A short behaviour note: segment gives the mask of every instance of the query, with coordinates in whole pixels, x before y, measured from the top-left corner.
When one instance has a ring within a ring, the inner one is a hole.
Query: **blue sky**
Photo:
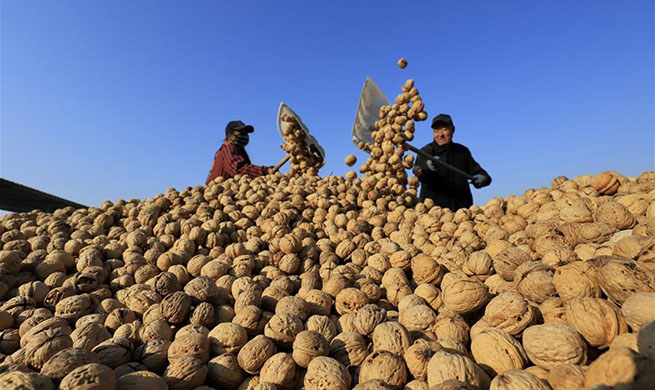
[[[494,180],[490,187],[472,192],[476,203],[549,185],[551,178],[614,170],[630,176],[655,168],[654,109],[654,7],[652,1],[464,1],[393,2],[389,1],[278,1],[172,1],[158,0],[56,1],[1,0],[0,176],[88,205],[98,205],[104,200],[150,197],[171,187],[182,188],[203,183],[228,121],[237,118],[256,126],[248,150],[254,163],[273,165],[283,157],[275,124],[276,109],[282,100],[298,113],[327,151],[327,163],[320,174],[345,174],[344,156],[355,152],[361,164],[366,157],[351,144],[350,134],[362,83],[370,75],[393,100],[406,78],[414,78],[431,117],[441,112],[452,114],[456,126],[455,141],[465,144]],[[421,122],[414,143],[421,147],[432,138],[428,122]],[[409,66],[402,71],[395,65],[398,58],[407,57]]]

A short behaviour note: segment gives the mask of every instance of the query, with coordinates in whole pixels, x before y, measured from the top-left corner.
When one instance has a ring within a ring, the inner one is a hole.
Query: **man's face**
[[[452,140],[453,130],[446,126],[439,126],[433,129],[433,134],[435,142],[440,146],[445,146],[449,144]]]
[[[229,135],[229,137],[228,137],[231,142],[234,142],[240,135],[247,134],[244,130],[233,130]]]

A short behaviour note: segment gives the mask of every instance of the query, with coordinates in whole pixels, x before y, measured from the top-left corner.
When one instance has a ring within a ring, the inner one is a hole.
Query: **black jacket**
[[[437,170],[433,172],[427,166],[427,160],[419,154],[415,164],[422,169],[422,175],[418,177],[421,183],[420,200],[430,198],[439,206],[453,210],[470,207],[474,202],[467,179],[441,165],[437,165]],[[473,175],[482,174],[488,177],[486,185],[490,183],[491,179],[487,172],[474,160],[469,149],[460,144],[452,142],[444,147],[438,145],[433,141],[420,149],[432,156],[438,156],[440,160]]]

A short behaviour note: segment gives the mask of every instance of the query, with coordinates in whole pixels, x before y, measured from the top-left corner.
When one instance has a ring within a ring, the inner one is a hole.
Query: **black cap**
[[[245,129],[247,133],[253,133],[254,131],[254,127],[250,125],[246,125],[246,124],[239,120],[235,120],[237,121],[230,121],[227,125],[225,129],[225,133],[226,137],[232,132],[236,130],[243,130]]]
[[[431,126],[433,129],[437,128],[437,125],[441,124],[454,130],[454,125],[452,119],[450,115],[441,113],[433,118]]]

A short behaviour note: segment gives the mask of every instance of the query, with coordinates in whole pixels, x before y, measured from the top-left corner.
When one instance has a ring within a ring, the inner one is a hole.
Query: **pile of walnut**
[[[171,390],[241,389],[246,390],[304,390],[585,389],[653,389],[655,354],[655,170],[628,179],[614,172],[553,180],[550,188],[531,189],[520,195],[492,199],[486,205],[452,212],[424,201],[409,208],[393,202],[378,202],[358,196],[366,178],[269,176],[253,179],[237,177],[145,199],[103,203],[99,208],[11,214],[0,218],[0,389]]]
[[[287,114],[282,115],[283,127],[283,137],[286,143],[282,144],[281,148],[291,156],[289,160],[291,166],[288,174],[293,175],[317,175],[318,171],[321,166],[322,161],[316,156],[309,152],[306,140],[306,134],[301,127],[294,116]]]
[[[375,130],[371,133],[375,144],[358,143],[358,148],[370,154],[366,161],[360,168],[360,172],[364,174],[363,187],[373,187],[377,191],[371,192],[365,188],[366,196],[371,200],[375,200],[380,197],[384,197],[389,201],[393,201],[406,206],[412,206],[411,198],[416,196],[419,181],[417,177],[408,178],[406,169],[411,169],[414,163],[414,156],[410,154],[405,155],[404,142],[414,140],[415,122],[426,120],[428,115],[424,110],[424,104],[412,79],[408,79],[402,87],[402,92],[397,96],[393,105],[386,105],[381,107],[379,113],[379,119],[375,124]],[[356,176],[353,172],[349,172],[349,180]],[[409,188],[405,187],[409,184]]]

